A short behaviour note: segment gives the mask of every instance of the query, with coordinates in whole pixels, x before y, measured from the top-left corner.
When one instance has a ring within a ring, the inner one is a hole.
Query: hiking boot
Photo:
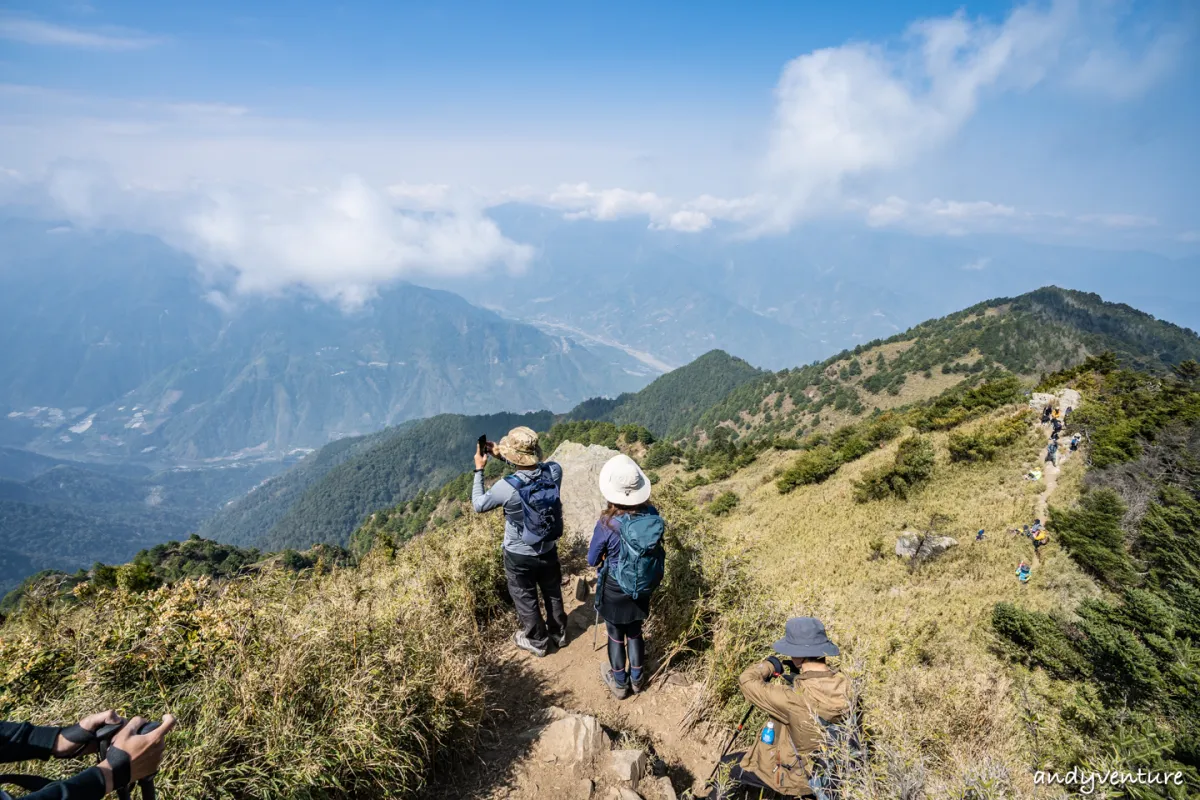
[[[544,648],[539,648],[532,644],[523,632],[518,632],[513,635],[513,642],[518,648],[526,651],[539,658],[545,657],[547,652]]]
[[[646,689],[647,683],[647,677],[644,671],[641,676],[635,681],[630,675],[629,684],[630,689],[633,694],[639,694]]]
[[[568,635],[565,629],[557,634],[552,634],[551,639],[558,649],[566,648],[568,641]]]
[[[601,663],[600,673],[603,682],[616,700],[623,700],[629,695],[629,685],[618,683],[613,674],[611,668]]]

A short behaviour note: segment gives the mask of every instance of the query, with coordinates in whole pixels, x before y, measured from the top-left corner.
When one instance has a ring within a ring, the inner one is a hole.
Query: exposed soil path
[[[542,729],[562,709],[569,713],[595,716],[614,738],[613,748],[647,749],[665,764],[667,775],[680,798],[690,789],[700,790],[729,731],[688,725],[689,716],[701,697],[701,688],[679,675],[662,675],[642,693],[617,701],[600,680],[600,665],[607,663],[605,630],[601,621],[593,650],[594,610],[590,599],[580,602],[572,594],[573,578],[564,585],[569,637],[567,646],[540,658],[518,650],[508,641],[498,642],[496,656],[487,678],[493,692],[491,715],[501,720],[480,749],[476,763],[461,772],[444,777],[429,795],[477,800],[513,800],[528,798],[588,798],[581,786],[583,776],[598,783],[591,796],[597,800],[605,798],[603,763],[584,773],[538,759],[535,746]],[[637,790],[647,800],[663,799],[655,778],[647,776]],[[651,675],[656,667],[654,641],[648,641]]]

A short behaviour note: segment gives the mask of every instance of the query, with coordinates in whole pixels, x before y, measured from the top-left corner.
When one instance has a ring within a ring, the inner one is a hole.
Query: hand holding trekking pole
[[[157,772],[165,749],[165,736],[175,727],[176,719],[173,714],[165,714],[161,723],[149,721],[141,717],[135,717],[127,723],[123,722],[105,726],[96,732],[102,760],[99,766],[104,774],[109,791],[115,790],[120,798],[127,800],[130,796],[130,790],[134,784],[141,788],[142,800],[155,800],[153,777]]]

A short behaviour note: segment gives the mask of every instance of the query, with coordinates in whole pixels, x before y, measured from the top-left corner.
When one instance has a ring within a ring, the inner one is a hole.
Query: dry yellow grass
[[[1015,791],[1024,796],[1033,790],[1020,692],[1014,688],[1011,668],[992,653],[991,608],[1001,600],[1044,611],[1074,608],[1080,598],[1098,591],[1055,544],[1044,548],[1030,583],[1021,585],[1013,575],[1020,560],[1033,561],[1031,542],[1005,530],[1034,520],[1043,486],[1021,478],[1038,461],[1044,442],[1038,431],[988,464],[949,464],[944,433],[933,435],[939,458],[933,481],[908,499],[857,504],[852,497],[852,480],[894,458],[896,443],[844,466],[826,482],[780,495],[769,477],[795,454],[770,454],[727,481],[705,488],[718,493],[732,487],[743,503],[720,524],[720,535],[731,550],[744,553],[762,605],[752,615],[762,623],[779,625],[788,615],[815,614],[825,620],[833,637],[844,645],[848,661],[860,661],[869,722],[887,748],[906,761],[924,763],[930,796],[949,796],[984,763],[1009,775]],[[936,514],[951,518],[938,532],[955,537],[960,544],[941,557],[914,570],[893,552],[898,532],[925,527]],[[1052,503],[1065,504],[1078,492],[1084,459],[1067,459]],[[974,541],[980,527],[988,531],[984,542]]]

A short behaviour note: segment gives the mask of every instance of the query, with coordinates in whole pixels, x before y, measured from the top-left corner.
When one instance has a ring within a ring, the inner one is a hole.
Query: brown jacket
[[[774,745],[764,744],[759,736],[739,764],[742,769],[753,773],[780,794],[791,796],[813,795],[807,779],[812,766],[810,755],[818,751],[823,740],[822,729],[814,714],[828,722],[838,722],[850,710],[849,682],[844,675],[825,669],[806,671],[798,674],[790,686],[782,680],[771,682],[773,670],[769,662],[764,661],[749,668],[739,678],[741,689],[748,702],[767,713],[776,723],[776,736]]]

